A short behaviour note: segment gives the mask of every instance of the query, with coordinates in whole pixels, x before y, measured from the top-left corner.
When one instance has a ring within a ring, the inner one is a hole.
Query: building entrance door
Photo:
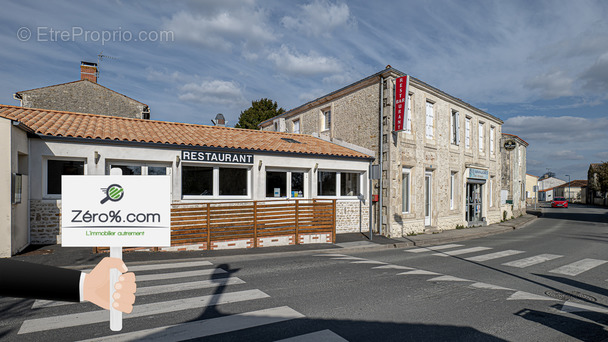
[[[467,187],[466,192],[467,196],[466,203],[466,219],[469,225],[469,226],[473,225],[482,224],[482,207],[483,203],[482,198],[482,184],[476,183],[467,183]]]
[[[432,205],[431,207],[432,199],[432,174],[430,173],[425,173],[424,194],[425,192],[425,205],[424,203],[425,211],[425,226],[430,226],[431,224],[431,219]]]

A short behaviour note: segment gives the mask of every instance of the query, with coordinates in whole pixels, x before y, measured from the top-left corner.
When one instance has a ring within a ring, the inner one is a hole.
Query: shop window
[[[47,194],[52,195],[61,195],[61,175],[84,175],[84,161],[53,160],[48,160],[47,167]]]
[[[319,171],[318,174],[318,192],[317,190],[319,196],[337,196],[336,189],[336,183],[337,179],[336,176],[336,172]]]
[[[141,164],[110,164],[107,168],[106,173],[110,174],[111,169],[121,169],[123,175],[167,175],[167,166],[149,166]]]
[[[352,173],[342,172],[340,175],[340,196],[357,196],[360,194],[359,189],[359,173]]]
[[[291,172],[291,197],[304,197],[305,195],[304,177],[304,173],[302,172]]]
[[[147,169],[147,174],[150,175],[167,175],[167,169],[166,167],[148,166]]]
[[[213,195],[213,167],[202,167],[182,166],[182,195],[209,196]]]
[[[138,165],[112,165],[111,164],[110,169],[118,168],[122,170],[122,175],[142,175],[142,167]]]
[[[219,196],[229,195],[246,196],[247,194],[248,173],[247,169],[239,168],[219,168]]]
[[[405,213],[409,213],[410,209],[410,179],[411,169],[405,167],[402,171],[402,212]]]
[[[287,172],[278,172],[266,171],[266,197],[286,197],[287,193]]]

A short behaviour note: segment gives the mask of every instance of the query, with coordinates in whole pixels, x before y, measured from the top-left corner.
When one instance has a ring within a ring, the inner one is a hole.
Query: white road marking
[[[350,263],[357,264],[378,264],[383,265],[388,263],[372,260],[364,260],[360,261],[354,261]]]
[[[165,263],[159,264],[128,266],[128,271],[132,272],[137,271],[162,270],[160,269],[173,269],[190,267],[209,266],[214,265],[208,261],[194,261],[192,262]]]
[[[371,269],[392,269],[407,270],[411,270],[415,268],[397,265],[388,264],[390,265],[386,265],[374,267]]]
[[[129,319],[139,317],[148,316],[215,305],[244,301],[270,297],[262,291],[256,289],[243,291],[187,298],[176,300],[139,305],[135,305],[132,313],[123,315],[123,319]],[[91,324],[108,321],[108,312],[104,310],[93,311],[34,319],[24,321],[18,333],[21,334]]]
[[[313,256],[322,257],[343,257],[347,255],[341,254],[317,254]]]
[[[469,280],[452,276],[446,275],[437,277],[434,278],[426,280],[429,281],[444,281],[463,282],[471,282],[473,281]]]
[[[236,314],[215,318],[161,327],[126,333],[106,336],[101,338],[94,338],[86,341],[176,341],[187,340],[251,328],[305,317],[304,315],[286,306]]]
[[[566,301],[562,306],[561,311],[572,313],[575,312],[590,312],[588,311],[606,314],[608,314],[608,309],[600,308],[587,305],[574,302],[570,301]]]
[[[345,256],[347,257],[343,257],[331,258],[334,260],[366,260],[368,259],[361,258],[350,256]]]
[[[228,273],[224,270],[219,268],[213,269],[205,269],[192,271],[178,272],[164,273],[160,274],[136,275],[136,282],[138,283],[146,281],[158,280],[191,277],[201,276],[205,275],[222,274]]]
[[[501,265],[521,268],[525,268],[531,266],[548,261],[563,257],[563,255],[545,254],[541,254],[536,256],[535,256],[504,263]]]
[[[502,290],[503,290],[516,291],[512,289],[499,286],[485,283],[479,282],[472,284],[469,286],[472,287],[482,289]]]
[[[439,273],[431,272],[432,271],[418,270],[411,270],[413,271],[409,271],[396,274],[399,275],[439,275]]]
[[[446,244],[448,245],[433,246],[420,248],[408,249],[404,252],[417,253],[440,250],[453,248],[457,247],[461,247],[464,245],[456,244]]]
[[[497,252],[473,257],[465,258],[465,260],[473,261],[478,262],[486,261],[495,259],[505,257],[522,253],[524,253],[524,251],[512,250],[507,250],[505,251]]]
[[[574,276],[584,272],[608,262],[607,260],[589,259],[584,259],[549,271],[551,273]]]
[[[136,293],[136,297],[147,295],[192,290],[222,286],[234,285],[239,284],[243,284],[246,282],[236,277],[230,278],[221,278],[217,279],[183,283],[153,286],[143,287],[138,287]],[[74,304],[81,304],[76,302],[67,302],[44,300],[36,300],[32,306],[32,309]]]
[[[436,256],[441,256],[445,257],[450,256],[454,256],[464,254],[472,253],[490,249],[492,248],[484,247],[472,247],[470,248],[462,249],[432,254]]]
[[[315,342],[319,341],[328,342],[348,342],[347,340],[329,330],[324,330],[320,331],[307,334],[289,338],[276,341],[274,342]]]
[[[556,299],[548,297],[525,292],[523,291],[517,291],[508,298],[506,299],[509,300],[543,300],[547,301],[552,300],[556,300]]]

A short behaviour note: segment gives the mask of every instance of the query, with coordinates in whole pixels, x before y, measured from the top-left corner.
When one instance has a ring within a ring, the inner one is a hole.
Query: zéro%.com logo
[[[118,184],[112,184],[106,188],[101,188],[102,192],[106,195],[100,202],[102,204],[106,203],[109,200],[116,202],[120,201],[124,196],[124,190],[122,186]]]

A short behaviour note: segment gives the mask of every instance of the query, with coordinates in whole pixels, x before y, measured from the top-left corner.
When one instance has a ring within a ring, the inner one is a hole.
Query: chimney
[[[218,113],[215,118],[215,120],[211,120],[215,127],[216,126],[221,127],[225,127],[226,121],[222,113]]]
[[[89,62],[81,61],[81,80],[88,80],[94,83],[97,83],[97,63],[93,63]]]

